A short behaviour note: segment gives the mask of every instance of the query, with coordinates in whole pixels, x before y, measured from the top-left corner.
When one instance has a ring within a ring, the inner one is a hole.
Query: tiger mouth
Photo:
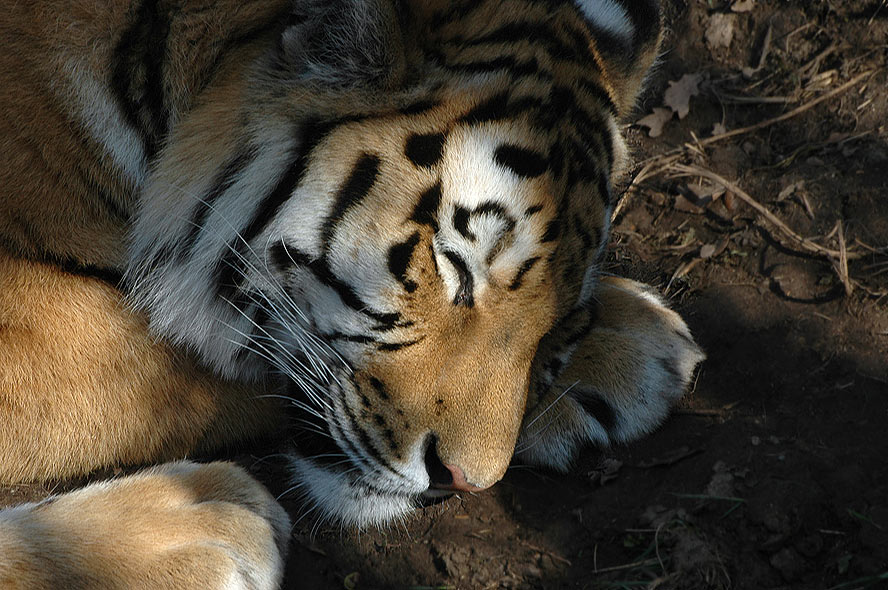
[[[337,521],[360,528],[383,525],[401,518],[417,509],[439,504],[454,494],[450,474],[437,458],[435,436],[429,435],[415,446],[416,464],[414,468],[421,466],[424,471],[423,475],[406,473],[387,465],[378,464],[355,436],[346,435],[333,409],[343,402],[337,400],[325,414],[322,426],[315,420],[310,428],[297,429],[292,440],[294,447],[288,455],[291,470],[291,490],[300,501],[306,515],[316,512],[320,520]]]

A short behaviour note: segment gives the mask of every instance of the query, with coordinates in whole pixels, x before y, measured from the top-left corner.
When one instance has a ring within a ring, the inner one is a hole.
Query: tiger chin
[[[612,187],[627,159],[616,121],[631,109],[660,45],[660,12],[656,0],[289,1],[193,3],[117,2],[104,6],[73,0],[64,7],[46,2],[16,3],[0,23],[10,48],[0,59],[0,89],[9,114],[0,125],[0,319],[0,390],[11,391],[0,419],[0,483],[63,479],[117,464],[161,464],[145,472],[0,512],[0,582],[35,587],[155,584],[161,587],[273,587],[280,582],[289,518],[263,488],[233,464],[174,461],[269,434],[287,438],[294,488],[315,515],[358,526],[386,523],[443,494],[480,491],[499,481],[513,458],[566,471],[581,447],[634,440],[657,427],[686,388],[702,355],[684,323],[650,287],[601,272],[615,200]]]

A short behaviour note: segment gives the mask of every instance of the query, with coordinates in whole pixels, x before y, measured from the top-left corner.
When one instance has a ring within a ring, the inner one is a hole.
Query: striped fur
[[[78,350],[87,331],[115,351],[115,364],[78,366],[75,357],[48,364],[28,351],[0,359],[0,380],[20,379],[9,367],[30,362],[30,380],[18,382],[25,407],[63,371],[76,375],[69,386],[87,400],[106,394],[88,375],[93,372],[148,375],[157,392],[209,390],[244,402],[192,426],[171,419],[165,405],[133,422],[155,421],[161,438],[191,448],[232,443],[263,429],[242,421],[236,408],[262,408],[258,420],[272,430],[274,409],[256,403],[237,388],[287,398],[296,429],[290,433],[294,486],[321,515],[360,525],[389,521],[440,490],[483,489],[503,477],[524,421],[523,457],[564,468],[581,443],[631,439],[656,426],[685,387],[701,355],[678,317],[634,282],[618,288],[598,280],[615,198],[610,186],[625,166],[626,152],[616,121],[630,109],[659,45],[659,9],[655,0],[506,0],[424,1],[364,0],[186,3],[174,9],[165,0],[150,0],[108,7],[72,0],[63,12],[49,2],[17,3],[0,28],[13,47],[0,58],[0,93],[16,114],[0,122],[6,149],[0,151],[0,261],[22,277],[0,309],[0,325],[17,317],[25,334],[47,309],[63,317],[64,298],[40,299],[39,278],[51,276],[58,290],[77,290],[85,306],[102,306],[103,320],[61,335],[57,347]],[[64,446],[26,449],[58,458],[27,477],[65,477],[97,467]],[[124,451],[103,461],[157,462],[177,457],[183,446],[165,442],[142,454]],[[70,431],[95,409],[87,403],[32,429]],[[0,423],[0,464],[22,465],[25,447],[5,437]],[[133,387],[108,412],[125,414],[134,399],[158,393]],[[583,386],[564,396],[562,375],[577,373]],[[597,343],[600,335],[621,343],[618,356]],[[585,364],[605,367],[591,372],[570,364],[576,350]],[[0,473],[6,479],[24,478],[22,469]],[[28,296],[41,301],[31,309],[17,301]],[[98,279],[111,276],[123,295]],[[23,182],[21,169],[42,171]],[[25,50],[35,38],[41,51]]]

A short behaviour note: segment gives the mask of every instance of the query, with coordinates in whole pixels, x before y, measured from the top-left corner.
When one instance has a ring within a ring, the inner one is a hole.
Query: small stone
[[[759,446],[761,443],[761,438],[758,436],[752,436],[750,440],[751,444],[754,446]]]

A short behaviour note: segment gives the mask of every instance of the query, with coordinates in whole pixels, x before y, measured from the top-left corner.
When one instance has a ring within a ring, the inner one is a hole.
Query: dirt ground
[[[646,125],[631,124],[627,130],[635,161],[616,223],[608,270],[656,284],[682,313],[708,355],[693,390],[663,428],[638,444],[601,451],[589,450],[566,477],[515,465],[497,487],[476,496],[453,497],[383,531],[352,532],[302,519],[295,528],[285,588],[362,589],[629,588],[690,589],[824,589],[888,588],[888,57],[888,1],[879,0],[664,0],[669,28],[663,59],[633,120],[664,126],[657,138]],[[0,504],[41,496],[45,489],[24,487],[2,491]],[[274,468],[244,457],[267,481],[278,479]],[[298,503],[284,498],[293,516],[301,514]]]
[[[613,272],[646,280],[666,291],[708,353],[693,391],[663,429],[638,444],[585,455],[571,475],[564,476],[513,466],[504,481],[482,494],[451,499],[387,530],[357,533],[300,522],[294,535],[288,588],[453,588],[850,589],[888,586],[888,127],[888,3],[881,0],[771,0],[767,1],[667,0],[667,51],[634,121],[669,103],[679,112],[688,94],[685,74],[698,82],[684,118],[675,113],[655,139],[639,124],[627,128],[634,155],[633,183],[617,221],[610,259]],[[799,235],[828,250],[822,255],[795,241],[742,199],[741,190]],[[737,190],[720,195],[721,185],[699,171],[727,179]],[[760,128],[707,142],[706,138],[758,124]],[[668,82],[679,82],[667,101]]]

